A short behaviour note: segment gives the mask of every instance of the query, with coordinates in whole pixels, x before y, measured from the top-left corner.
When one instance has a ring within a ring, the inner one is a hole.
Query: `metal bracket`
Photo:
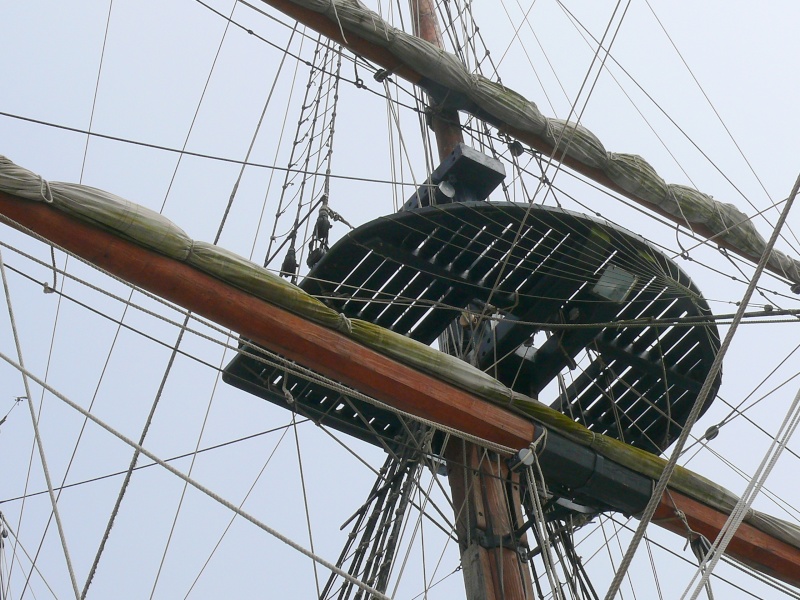
[[[530,550],[525,544],[520,543],[515,534],[507,534],[502,536],[477,528],[473,528],[471,535],[471,539],[475,540],[480,547],[487,549],[495,549],[500,547],[517,552],[524,560]]]

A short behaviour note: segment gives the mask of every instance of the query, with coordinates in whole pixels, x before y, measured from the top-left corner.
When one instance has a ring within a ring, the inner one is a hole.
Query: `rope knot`
[[[336,329],[341,332],[349,335],[352,334],[352,322],[347,316],[342,313],[339,313],[338,320],[336,325]]]
[[[545,427],[544,429],[543,427],[541,435],[533,441],[531,443],[529,447],[535,454],[539,455],[544,449],[546,447],[548,431]]]

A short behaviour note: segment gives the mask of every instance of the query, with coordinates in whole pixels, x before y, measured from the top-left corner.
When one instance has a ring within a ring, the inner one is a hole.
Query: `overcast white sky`
[[[207,158],[183,157],[165,148],[241,160],[245,155],[283,53],[237,26],[229,29],[192,128],[194,115],[225,29],[225,20],[194,0],[131,1],[101,2],[67,3],[31,0],[0,6],[0,153],[47,178],[96,186],[163,212],[196,239],[212,241],[239,170],[237,165]],[[796,2],[650,1],[671,42],[644,0],[632,1],[612,48],[612,55],[657,103],[658,109],[609,58],[581,118],[610,151],[642,154],[668,182],[692,185],[753,215],[787,196],[800,168],[795,146],[800,132],[797,98],[800,7]],[[96,413],[137,438],[164,371],[169,350],[126,329],[116,337],[116,325],[69,300],[74,298],[118,320],[125,306],[69,280],[62,300],[12,271],[9,280],[26,364],[68,396]],[[89,597],[143,598],[183,598],[231,516],[194,492],[188,493],[159,580],[154,584],[183,484],[155,467],[136,474]],[[517,0],[481,1],[473,9],[506,85],[535,100],[544,114],[565,118],[592,61],[591,52],[554,0],[537,0],[523,21]],[[215,382],[215,370],[182,356],[170,376],[147,443],[161,458],[193,451],[208,407],[208,421],[200,448],[288,424],[291,414]],[[294,429],[278,444],[281,431],[201,455],[193,475],[238,503],[276,446],[277,450],[245,507],[265,522],[309,547]],[[315,577],[310,561],[251,526],[237,521],[190,597],[313,597]],[[338,527],[362,504],[374,477],[362,463],[324,433],[305,423],[297,428],[316,552],[334,562],[344,540]],[[334,152],[334,174],[385,180],[391,177],[385,101],[343,81]],[[266,168],[247,168],[219,244],[243,255],[263,260],[283,175]],[[745,325],[724,366],[723,399],[739,404],[795,346],[797,324]],[[119,477],[66,490],[60,501],[75,568],[82,585],[121,481]],[[19,374],[0,365],[0,416],[11,410],[0,431],[0,501],[24,494],[32,441],[28,408],[13,401],[24,393]],[[713,249],[697,248],[686,267],[717,313],[733,313],[745,276]],[[298,113],[284,114],[297,61],[286,62],[250,162],[286,165],[286,141],[293,136]],[[392,211],[392,188],[388,184],[334,180],[330,205],[354,225]],[[676,232],[559,173],[557,180],[593,210],[677,251]],[[62,479],[83,420],[47,396],[41,413],[44,441],[55,482]],[[74,482],[125,469],[131,452],[104,433],[88,426],[67,481]],[[770,440],[740,417],[716,439],[712,448],[750,474]],[[3,502],[0,509],[21,535],[26,551],[34,554],[50,510],[44,495],[28,499],[20,522],[21,501]],[[71,596],[71,587],[52,525],[37,564],[58,598]],[[792,382],[747,413],[772,434],[799,384]],[[291,30],[239,4],[233,18],[282,49]],[[601,37],[615,2],[564,2],[594,36]],[[708,451],[689,462],[689,467],[740,492],[746,481]],[[796,457],[786,456],[766,486],[792,504],[798,496]],[[692,572],[662,552],[660,583],[667,597],[679,597]],[[123,321],[170,345],[178,329],[130,309]],[[452,546],[438,567],[442,539],[427,548],[425,577],[438,580],[456,567]],[[758,303],[798,309],[786,285],[767,277]],[[402,119],[414,176],[425,173],[415,119],[407,113]],[[190,335],[184,350],[216,366],[229,360],[218,346]],[[49,249],[3,226],[0,241],[50,262]],[[53,273],[3,246],[4,262],[42,282]],[[71,260],[69,271],[127,299],[128,289]],[[397,598],[412,598],[422,591],[423,568],[415,555]],[[634,576],[644,598],[657,596],[644,551]],[[782,383],[799,370],[793,355],[753,398]],[[604,590],[612,573],[604,552],[592,562],[598,590]],[[459,572],[427,596],[442,599],[462,592]],[[0,350],[15,354],[6,310],[0,318]],[[724,417],[729,410],[719,399],[697,427],[701,431]],[[352,449],[374,467],[381,465],[383,453],[355,442]],[[44,490],[40,464],[33,460],[28,492]],[[18,598],[25,578],[15,565],[9,598]],[[719,598],[752,597],[719,581]],[[790,232],[778,247],[795,256],[800,245]],[[31,580],[37,599],[50,596],[40,577]],[[308,70],[300,64],[294,99],[304,88]],[[790,517],[767,500],[758,505],[782,518]],[[598,535],[585,546],[584,559],[602,545]],[[234,4],[219,0],[208,3],[227,15]],[[359,73],[372,91],[383,91],[367,72]],[[5,541],[4,561],[12,562],[11,538]],[[344,62],[343,76],[353,79],[353,63]],[[682,540],[671,540],[671,548],[684,556]],[[155,303],[136,294],[136,302],[155,309]],[[769,225],[757,218],[758,229],[768,238]],[[754,592],[763,598],[782,597],[771,590]],[[435,530],[426,523],[423,533],[430,542]],[[275,148],[282,134],[285,148],[276,157]],[[88,130],[114,139],[85,136]],[[188,471],[188,458],[174,464]],[[800,229],[796,213],[788,223]],[[565,199],[567,208],[586,210]],[[619,545],[610,544],[618,562]]]

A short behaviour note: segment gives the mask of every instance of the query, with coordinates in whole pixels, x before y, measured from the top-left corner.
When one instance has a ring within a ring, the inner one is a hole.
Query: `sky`
[[[1,6],[0,154],[50,180],[78,182],[106,190],[164,213],[195,239],[213,241],[251,143],[252,147],[218,244],[261,263],[273,235],[280,241],[291,226],[291,208],[272,231],[282,187],[289,198],[300,184],[273,167],[287,165],[309,69],[282,50],[308,57],[317,34],[292,34],[293,22],[261,4],[266,16],[242,3],[182,0],[67,3],[31,0]],[[794,2],[651,1],[613,2],[483,2],[473,3],[474,16],[504,84],[534,100],[545,115],[567,118],[574,104],[582,122],[612,151],[643,155],[668,182],[690,185],[745,211],[766,238],[778,214],[771,206],[787,196],[800,169],[794,148],[800,129],[794,76],[800,51],[796,30],[800,7]],[[218,342],[236,342],[194,320],[191,327],[216,341],[188,333],[163,390],[145,445],[162,459],[257,434],[262,435],[172,463],[294,540],[335,562],[346,535],[338,529],[366,499],[384,453],[366,444],[332,436],[306,422],[291,428],[292,413],[222,384],[217,369],[232,357]],[[180,324],[183,315],[146,297],[129,289],[70,258],[65,267],[73,278],[56,277],[61,294],[43,294],[42,281],[52,282],[50,247],[2,225],[0,239],[25,365],[57,389],[131,437],[138,438],[162,379],[179,328],[137,308],[143,307]],[[219,542],[233,515],[156,466],[135,473],[88,597],[314,597],[316,573],[310,560],[238,518]],[[401,106],[397,131],[383,94],[367,69],[344,60],[332,159],[331,206],[354,226],[392,212],[414,187],[386,182],[422,180],[426,167],[416,114]],[[682,458],[689,467],[739,493],[747,482],[729,463],[752,475],[793,399],[796,387],[795,323],[743,324],[725,360],[721,394],[697,426],[699,433],[728,415],[731,405],[755,405],[723,428],[709,448]],[[51,512],[47,495],[16,498],[46,489],[38,456],[32,452],[32,426],[20,373],[3,364],[0,390],[0,510],[15,534],[5,539],[1,564],[9,598],[20,598],[26,576]],[[691,260],[677,259],[719,314],[734,313],[753,265],[727,260],[720,252],[581,182],[566,170],[549,174],[561,190],[557,199],[573,211],[598,213],[677,254],[688,247]],[[127,469],[132,451],[94,426],[83,427],[83,418],[34,385],[32,392],[53,482],[77,483]],[[82,588],[123,478],[115,476],[65,489],[58,501],[72,560]],[[424,591],[423,581],[445,580],[430,590],[429,599],[463,595],[456,553],[428,520],[416,529],[414,516],[405,534],[413,541],[395,598],[413,598]],[[632,577],[638,597],[680,597],[694,572],[684,561],[652,546],[661,575],[654,579],[646,550],[639,552]],[[58,536],[50,524],[25,597],[71,597],[72,590]],[[629,535],[616,539],[613,521],[603,521],[582,546],[599,590],[606,588]],[[797,456],[784,455],[765,487],[791,505],[797,496]],[[751,593],[715,580],[718,598],[784,597],[727,568],[723,575]],[[766,275],[753,307],[799,308],[785,283]],[[596,38],[621,22],[603,71],[565,8]],[[11,322],[4,309],[0,324],[0,351],[15,357]],[[655,530],[652,537],[685,558],[693,559],[682,540]],[[798,513],[759,497],[757,507],[797,523]],[[789,229],[777,247],[796,258],[800,244]],[[515,180],[511,194],[518,201],[536,185]],[[401,105],[414,104],[407,87],[393,91]],[[370,5],[393,19],[396,7],[374,1]],[[348,228],[337,222],[331,236],[338,239]],[[796,214],[789,215],[789,228],[800,228]],[[422,487],[439,485],[425,473]],[[210,7],[243,26],[231,25]],[[351,83],[363,77],[365,90]]]

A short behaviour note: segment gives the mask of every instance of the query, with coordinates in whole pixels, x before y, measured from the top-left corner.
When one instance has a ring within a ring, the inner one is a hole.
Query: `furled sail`
[[[563,414],[537,401],[509,389],[487,374],[458,359],[403,336],[358,319],[347,319],[299,288],[256,264],[214,245],[193,240],[179,227],[158,213],[109,193],[83,185],[49,182],[0,155],[0,192],[27,201],[50,204],[54,209],[172,259],[187,264],[247,293],[323,326],[334,329],[372,349],[493,403],[510,408],[579,445],[589,448],[610,460],[648,478],[657,479],[666,463],[663,459],[609,437],[592,432]],[[737,501],[736,496],[724,488],[693,472],[679,467],[672,476],[670,488],[721,512],[728,513]],[[756,511],[750,511],[745,521],[758,530],[800,550],[800,527]]]
[[[429,43],[392,26],[358,0],[263,0],[382,65],[387,69],[421,86],[446,108],[464,111],[491,122],[501,130],[542,151],[604,185],[632,199],[756,263],[766,248],[765,240],[747,215],[732,204],[718,201],[707,194],[686,186],[667,183],[645,159],[636,155],[607,152],[600,140],[583,125],[543,116],[535,103],[499,83],[469,72],[456,56],[441,50]],[[777,250],[772,250],[767,265],[768,270],[787,279],[800,288],[800,262]]]

